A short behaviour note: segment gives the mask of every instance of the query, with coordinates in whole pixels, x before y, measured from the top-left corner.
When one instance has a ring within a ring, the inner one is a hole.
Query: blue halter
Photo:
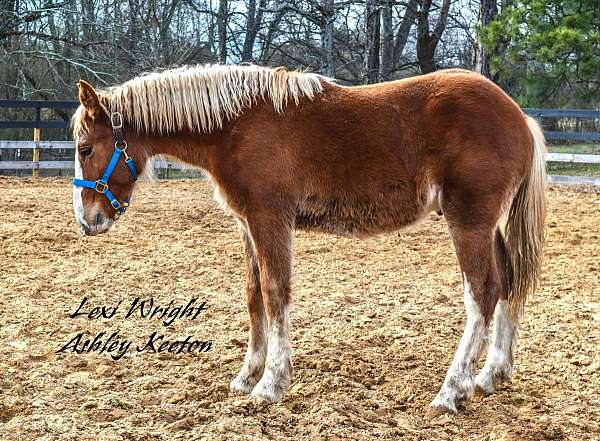
[[[109,189],[108,184],[109,180],[117,165],[122,155],[134,181],[136,181],[138,176],[136,167],[132,159],[127,152],[127,144],[124,139],[122,130],[123,122],[122,115],[118,112],[113,112],[110,117],[111,124],[115,140],[115,149],[109,162],[101,178],[95,181],[74,178],[72,181],[72,185],[92,189],[106,196],[110,204],[116,211],[115,220],[125,213],[126,209],[129,205],[129,199],[125,199],[122,204],[118,200]]]

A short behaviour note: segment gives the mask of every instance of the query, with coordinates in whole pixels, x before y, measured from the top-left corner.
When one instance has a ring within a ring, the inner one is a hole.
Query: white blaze
[[[84,207],[82,197],[82,187],[74,186],[73,189],[73,204],[74,212],[77,222],[81,225],[87,226],[85,219],[84,212]],[[79,179],[83,179],[83,175],[82,168],[80,163],[79,156],[76,149],[74,162],[75,164],[75,178]]]

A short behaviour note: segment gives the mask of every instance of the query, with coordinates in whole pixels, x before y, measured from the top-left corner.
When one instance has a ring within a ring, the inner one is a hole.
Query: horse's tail
[[[505,231],[508,253],[509,299],[512,312],[516,315],[522,313],[528,296],[537,288],[541,272],[542,258],[542,249],[544,241],[544,227],[546,212],[545,187],[546,176],[545,169],[545,142],[542,130],[538,123],[532,118],[526,116],[527,123],[533,139],[533,157],[531,168],[520,185],[510,207]]]

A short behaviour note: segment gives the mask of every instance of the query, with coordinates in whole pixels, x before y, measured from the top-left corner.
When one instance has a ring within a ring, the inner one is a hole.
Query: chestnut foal
[[[456,411],[476,391],[489,395],[511,377],[518,322],[527,296],[535,289],[540,272],[545,210],[544,138],[540,129],[502,90],[481,76],[462,70],[449,70],[399,81],[360,87],[342,87],[319,75],[256,67],[205,66],[184,68],[141,76],[109,90],[97,91],[82,80],[79,84],[80,107],[73,119],[77,145],[74,208],[78,223],[89,236],[103,232],[126,210],[138,170],[144,170],[152,156],[165,155],[204,169],[215,185],[215,196],[240,225],[246,259],[246,287],[250,326],[248,349],[240,373],[231,383],[231,389],[272,401],[280,400],[293,377],[289,308],[293,230],[302,229],[361,237],[396,230],[416,222],[434,210],[444,212],[462,271],[467,318],[464,332],[442,387],[430,405],[429,416]],[[495,325],[485,365],[475,378],[475,367],[491,317]],[[500,217],[507,211],[505,234],[499,229]]]

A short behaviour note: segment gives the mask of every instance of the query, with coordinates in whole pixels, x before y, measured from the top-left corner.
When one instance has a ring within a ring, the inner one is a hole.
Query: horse
[[[379,84],[347,87],[318,74],[254,66],[190,66],[147,74],[105,90],[96,90],[84,80],[78,82],[80,104],[72,119],[76,145],[73,202],[76,221],[87,236],[103,233],[126,211],[139,170],[146,174],[154,156],[167,156],[202,169],[215,187],[215,198],[238,222],[245,256],[247,306],[250,324],[248,346],[240,372],[230,384],[230,390],[273,402],[280,400],[292,382],[293,370],[290,336],[290,279],[292,272],[292,237],[295,229],[361,237],[390,232],[415,224],[434,210],[443,213],[451,235],[463,279],[467,323],[446,376],[426,413],[429,418],[459,411],[474,394],[491,394],[511,378],[517,335],[526,300],[539,284],[544,236],[545,202],[545,141],[539,125],[496,85],[477,73],[455,69]],[[476,366],[492,318],[494,323],[485,364],[476,376]]]

